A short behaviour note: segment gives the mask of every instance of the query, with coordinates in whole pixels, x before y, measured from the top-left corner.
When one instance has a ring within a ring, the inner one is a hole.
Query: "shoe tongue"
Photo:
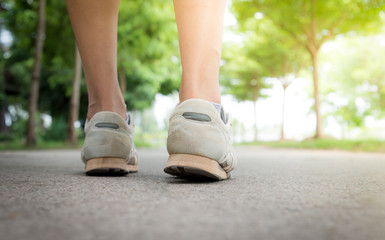
[[[226,119],[222,104],[217,103],[213,102],[211,102],[216,109],[220,117],[224,123],[226,123]]]

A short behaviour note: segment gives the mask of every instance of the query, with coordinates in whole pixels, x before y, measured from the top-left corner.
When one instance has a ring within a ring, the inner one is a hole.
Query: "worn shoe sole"
[[[104,157],[102,158],[96,158],[88,160],[86,165],[85,168],[85,173],[88,175],[114,176],[125,175],[132,172],[137,172],[138,170],[138,165],[128,165],[125,159],[119,158],[114,158]]]
[[[222,167],[218,163],[218,162],[209,158],[204,157],[196,155],[186,154],[171,154],[166,164],[164,171],[169,174],[172,175],[187,178],[208,178],[216,180],[223,180],[228,179],[230,175],[224,171]]]

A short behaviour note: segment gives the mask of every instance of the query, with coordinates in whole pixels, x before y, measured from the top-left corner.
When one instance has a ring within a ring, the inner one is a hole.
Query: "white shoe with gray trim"
[[[229,172],[234,169],[237,163],[237,159],[232,144],[232,127],[231,123],[232,119],[230,114],[224,114],[222,107],[221,116],[212,103],[208,101],[197,99],[190,99],[178,104],[171,116],[170,120],[167,143],[167,149],[170,155],[164,171],[169,174],[184,177],[205,177],[217,180],[222,180],[230,177]]]
[[[104,111],[96,113],[89,122],[86,122],[85,127],[85,140],[81,152],[81,158],[85,164],[85,173],[88,175],[124,175],[130,172],[137,172],[138,168],[138,159],[133,140],[134,128],[133,119],[131,114],[127,114],[127,121],[125,120],[117,113]]]

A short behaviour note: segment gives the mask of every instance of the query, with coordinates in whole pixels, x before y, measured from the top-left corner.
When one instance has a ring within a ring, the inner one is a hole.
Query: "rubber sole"
[[[132,172],[137,172],[138,170],[138,165],[128,165],[125,159],[119,158],[112,158],[105,157],[101,158],[96,158],[88,160],[86,165],[85,168],[85,174],[89,175],[100,176],[118,176],[125,175]]]
[[[223,180],[227,179],[231,176],[224,171],[222,167],[218,163],[218,162],[209,158],[204,157],[196,155],[186,154],[173,154],[169,156],[164,172],[171,175],[187,178],[209,178],[215,180]]]

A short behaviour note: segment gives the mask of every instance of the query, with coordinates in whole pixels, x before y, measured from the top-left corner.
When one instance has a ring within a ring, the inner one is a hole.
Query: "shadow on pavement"
[[[200,177],[202,178],[192,177],[187,178],[177,177],[169,177],[165,180],[170,184],[199,184],[216,183],[220,182],[222,181],[218,181],[214,180],[215,179]]]

